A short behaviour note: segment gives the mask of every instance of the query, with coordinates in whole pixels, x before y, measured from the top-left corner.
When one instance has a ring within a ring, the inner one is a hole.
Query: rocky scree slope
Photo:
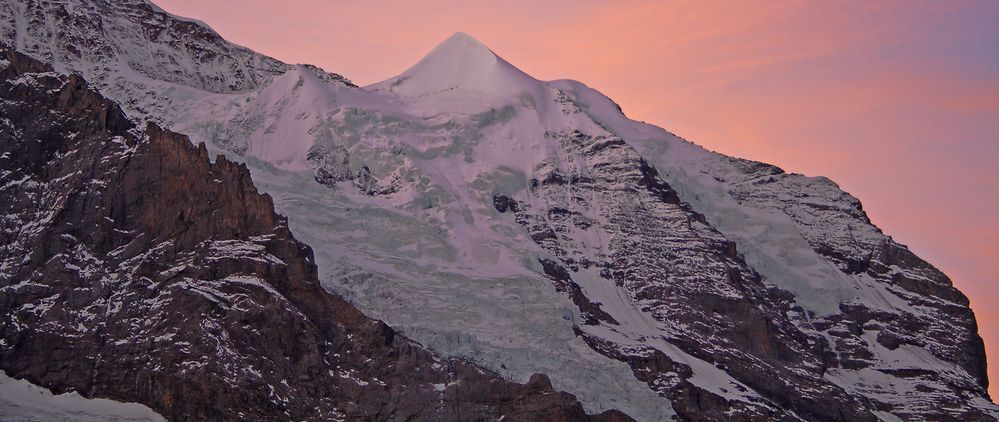
[[[0,212],[0,370],[57,392],[76,391],[86,396],[142,403],[172,420],[294,419],[299,420],[394,419],[417,420],[631,420],[617,411],[589,417],[571,395],[554,391],[545,375],[535,375],[527,385],[512,383],[465,361],[438,357],[320,287],[311,249],[293,238],[285,219],[274,212],[270,196],[256,192],[247,168],[220,156],[212,163],[204,146],[195,147],[188,138],[149,124],[144,130],[136,129],[116,104],[98,95],[78,76],[65,76],[24,55],[7,51],[0,63]]]

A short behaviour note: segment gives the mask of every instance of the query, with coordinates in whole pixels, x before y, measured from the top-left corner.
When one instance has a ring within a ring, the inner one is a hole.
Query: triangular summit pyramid
[[[420,96],[456,90],[478,92],[495,95],[504,95],[529,89],[537,85],[538,81],[511,65],[473,37],[458,31],[442,42],[417,63],[400,75],[372,86],[377,89],[389,90],[408,97]]]

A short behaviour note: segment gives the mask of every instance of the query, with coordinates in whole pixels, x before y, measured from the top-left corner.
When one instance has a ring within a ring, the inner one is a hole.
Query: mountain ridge
[[[173,420],[223,420],[276,419],[343,420],[374,417],[419,420],[499,419],[630,421],[616,410],[590,417],[571,395],[554,391],[546,376],[535,374],[526,385],[514,384],[465,361],[438,357],[320,287],[311,249],[293,237],[284,218],[274,212],[271,196],[257,192],[246,166],[218,156],[211,162],[203,143],[196,147],[187,137],[148,124],[144,131],[133,126],[117,105],[91,90],[81,77],[60,75],[30,58],[7,51],[0,70],[3,115],[1,180],[16,180],[3,186],[5,219],[0,236],[4,241],[0,295],[2,315],[0,357],[2,369],[59,392],[78,391],[84,395],[142,403]]]
[[[485,96],[444,90],[435,95],[396,98],[380,88],[370,92],[331,79],[302,92],[315,81],[288,71],[280,87],[276,75],[249,92],[223,93],[178,89],[169,81],[132,80],[130,75],[94,73],[100,87],[137,115],[151,118],[244,159],[305,242],[315,247],[323,284],[436,350],[472,357],[514,379],[526,376],[530,368],[551,367],[553,384],[569,387],[591,409],[602,409],[626,395],[625,412],[644,420],[665,418],[657,408],[671,407],[684,417],[720,418],[726,410],[748,417],[839,419],[917,418],[921,415],[995,418],[996,407],[987,400],[984,351],[968,303],[944,275],[872,226],[856,200],[825,179],[788,174],[775,167],[709,152],[658,128],[631,121],[605,96],[575,81],[537,82],[524,96],[498,89],[487,77]],[[294,167],[252,148],[257,141],[295,146]],[[586,388],[584,376],[557,368],[584,363],[595,370],[585,376],[615,383],[612,394]],[[794,393],[772,385],[765,375],[795,367],[811,381],[794,380]],[[741,337],[755,331],[763,343],[801,349],[789,358]],[[816,405],[785,400],[812,394],[808,382],[837,393],[815,395]],[[615,363],[598,360],[592,353],[629,365],[632,381],[622,380]],[[654,388],[661,401],[650,400],[635,382]],[[563,300],[542,288],[552,282]],[[600,320],[591,304],[612,317]],[[300,98],[315,98],[320,103],[296,104]],[[841,407],[827,414],[813,406]],[[568,320],[557,321],[560,311],[568,311]],[[359,222],[347,227],[333,218]],[[461,317],[462,324],[438,320]],[[516,317],[505,309],[523,309]]]

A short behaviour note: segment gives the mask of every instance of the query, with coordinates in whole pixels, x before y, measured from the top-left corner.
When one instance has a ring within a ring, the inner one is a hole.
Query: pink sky
[[[828,176],[861,200],[873,220],[887,232],[948,274],[971,299],[989,354],[993,397],[999,393],[999,261],[999,24],[999,2],[800,2],[691,2],[566,0],[489,2],[448,0],[409,2],[370,0],[362,2],[239,0],[154,0],[170,12],[203,20],[230,40],[287,62],[315,64],[346,76],[362,86],[399,74],[454,31],[468,32],[516,66],[539,79],[577,79],[618,101],[630,118],[654,123],[712,150],[776,164],[789,171]]]

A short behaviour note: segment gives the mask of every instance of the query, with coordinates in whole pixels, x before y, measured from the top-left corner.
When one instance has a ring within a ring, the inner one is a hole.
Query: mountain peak
[[[443,51],[459,53],[474,54],[484,57],[487,56],[497,57],[490,49],[478,40],[466,33],[458,31],[453,34],[443,41],[428,54],[428,56],[433,54],[439,51]]]
[[[406,73],[410,75],[414,71],[425,72],[428,76],[435,75],[440,78],[457,82],[474,76],[478,74],[491,72],[502,59],[482,43],[469,35],[461,32],[456,32],[438,45]]]
[[[456,32],[438,45],[413,66],[400,75],[372,86],[373,88],[392,91],[407,97],[415,97],[453,91],[466,91],[505,96],[512,92],[522,91],[537,85],[536,80],[513,66],[475,38],[463,32]]]

